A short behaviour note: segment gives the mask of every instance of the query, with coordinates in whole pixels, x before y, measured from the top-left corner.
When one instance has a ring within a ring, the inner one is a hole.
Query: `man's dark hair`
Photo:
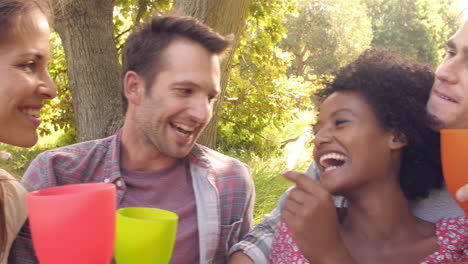
[[[184,38],[200,44],[210,52],[214,54],[221,55],[228,49],[234,36],[230,35],[225,37],[219,34],[206,25],[191,17],[177,16],[153,16],[148,23],[140,24],[136,29],[128,38],[124,46],[122,57],[122,80],[126,72],[130,71],[134,71],[143,77],[146,83],[146,87],[150,87],[159,71],[165,63],[163,53],[170,43],[179,38]],[[122,84],[122,92],[124,104],[124,110],[126,111],[128,103],[123,93],[123,82]]]
[[[388,131],[392,130],[406,138],[407,145],[404,147],[399,179],[401,187],[407,199],[412,200],[427,197],[431,189],[441,187],[443,183],[440,156],[440,147],[439,134],[430,128],[436,126],[436,121],[426,112],[426,105],[434,79],[434,73],[430,66],[403,57],[382,48],[374,48],[366,51],[354,62],[338,70],[333,80],[325,86],[325,88],[316,94],[321,102],[332,93],[342,91],[355,92],[363,96],[374,112],[381,127]]]

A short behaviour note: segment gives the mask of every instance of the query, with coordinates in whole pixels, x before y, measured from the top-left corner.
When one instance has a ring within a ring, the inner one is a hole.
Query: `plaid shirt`
[[[255,193],[249,167],[239,161],[200,145],[195,145],[188,157],[197,207],[197,216],[200,251],[200,263],[227,263],[228,249],[237,242],[251,229],[253,215],[253,205],[255,198]],[[39,155],[31,164],[23,178],[22,183],[28,191],[32,191],[54,186],[90,182],[113,182],[117,188],[118,205],[127,191],[120,170],[120,160],[121,130],[116,135],[106,138],[81,143],[45,152]],[[20,232],[11,249],[8,264],[21,264],[38,263],[34,253],[28,223],[26,223]]]

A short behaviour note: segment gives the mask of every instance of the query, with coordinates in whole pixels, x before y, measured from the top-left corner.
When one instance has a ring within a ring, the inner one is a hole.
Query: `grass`
[[[252,175],[256,189],[256,200],[254,210],[254,225],[258,224],[265,214],[269,213],[276,207],[279,197],[293,184],[286,180],[280,175],[282,171],[286,170],[286,161],[295,160],[288,169],[305,172],[310,164],[312,155],[312,147],[302,145],[297,142],[293,142],[286,145],[279,153],[274,156],[270,155],[263,155],[269,158],[262,158],[248,153],[235,157],[248,164],[252,169]],[[268,138],[276,138],[277,141],[302,134],[305,127],[314,122],[315,114],[312,112],[300,112],[296,120],[287,124],[281,129],[270,127],[265,130],[265,136]]]
[[[252,168],[252,175],[256,188],[256,200],[254,210],[254,224],[258,224],[266,213],[267,215],[277,204],[279,198],[288,187],[293,185],[280,176],[281,172],[286,169],[286,161],[292,154],[297,161],[292,169],[304,172],[310,164],[311,156],[311,149],[294,143],[289,143],[280,154],[266,158],[261,158],[250,153],[236,158],[240,159]],[[19,179],[23,175],[30,163],[38,154],[47,150],[75,143],[75,139],[63,131],[59,131],[47,136],[41,137],[37,145],[29,149],[14,147],[4,144],[0,144],[0,150],[4,150],[10,152],[13,156],[13,160],[6,162],[0,161],[0,167],[5,169],[11,173]],[[302,114],[298,120],[287,125],[280,131],[276,130],[271,132],[276,134],[276,137],[283,139],[293,136],[301,134],[304,127],[310,123],[311,116],[307,114]]]
[[[11,153],[13,157],[11,161],[0,161],[0,167],[8,171],[13,175],[19,179],[24,173],[32,160],[39,154],[47,150],[75,143],[75,139],[67,134],[62,130],[51,134],[47,136],[41,137],[38,142],[34,147],[30,148],[24,148],[16,147],[5,144],[0,143],[0,149]]]
[[[286,180],[280,175],[285,169],[286,162],[284,157],[281,156],[267,159],[248,162],[252,169],[252,175],[256,189],[256,200],[254,208],[254,226],[260,222],[264,215],[269,213],[276,207],[279,197],[293,184]],[[311,161],[304,158],[310,150],[305,150],[302,158],[293,169],[299,171],[305,172]]]

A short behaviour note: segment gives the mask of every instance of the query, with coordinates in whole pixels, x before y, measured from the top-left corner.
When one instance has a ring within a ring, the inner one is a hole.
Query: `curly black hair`
[[[440,157],[440,146],[439,133],[430,128],[437,125],[435,120],[426,112],[426,105],[434,79],[434,73],[430,66],[399,55],[387,49],[381,48],[371,48],[359,56],[357,60],[346,66],[339,69],[335,74],[335,78],[325,85],[324,89],[319,90],[315,95],[321,102],[334,92],[343,91],[349,91],[358,93],[363,96],[374,112],[381,127],[387,130],[394,130],[398,134],[405,136],[407,144],[403,149],[403,156],[399,179],[401,187],[407,199],[412,200],[427,197],[431,189],[443,186],[443,180]]]

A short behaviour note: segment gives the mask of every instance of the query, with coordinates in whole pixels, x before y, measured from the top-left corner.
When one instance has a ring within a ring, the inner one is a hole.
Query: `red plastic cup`
[[[113,255],[115,235],[116,203],[116,193],[115,186],[110,183],[86,183],[53,187],[32,192],[27,197],[28,215],[35,252],[41,264],[109,264]]]
[[[468,202],[460,202],[456,199],[455,194],[457,190],[466,184],[468,184],[468,129],[441,129],[441,150],[443,173],[447,188],[455,200],[464,211],[468,214]]]

